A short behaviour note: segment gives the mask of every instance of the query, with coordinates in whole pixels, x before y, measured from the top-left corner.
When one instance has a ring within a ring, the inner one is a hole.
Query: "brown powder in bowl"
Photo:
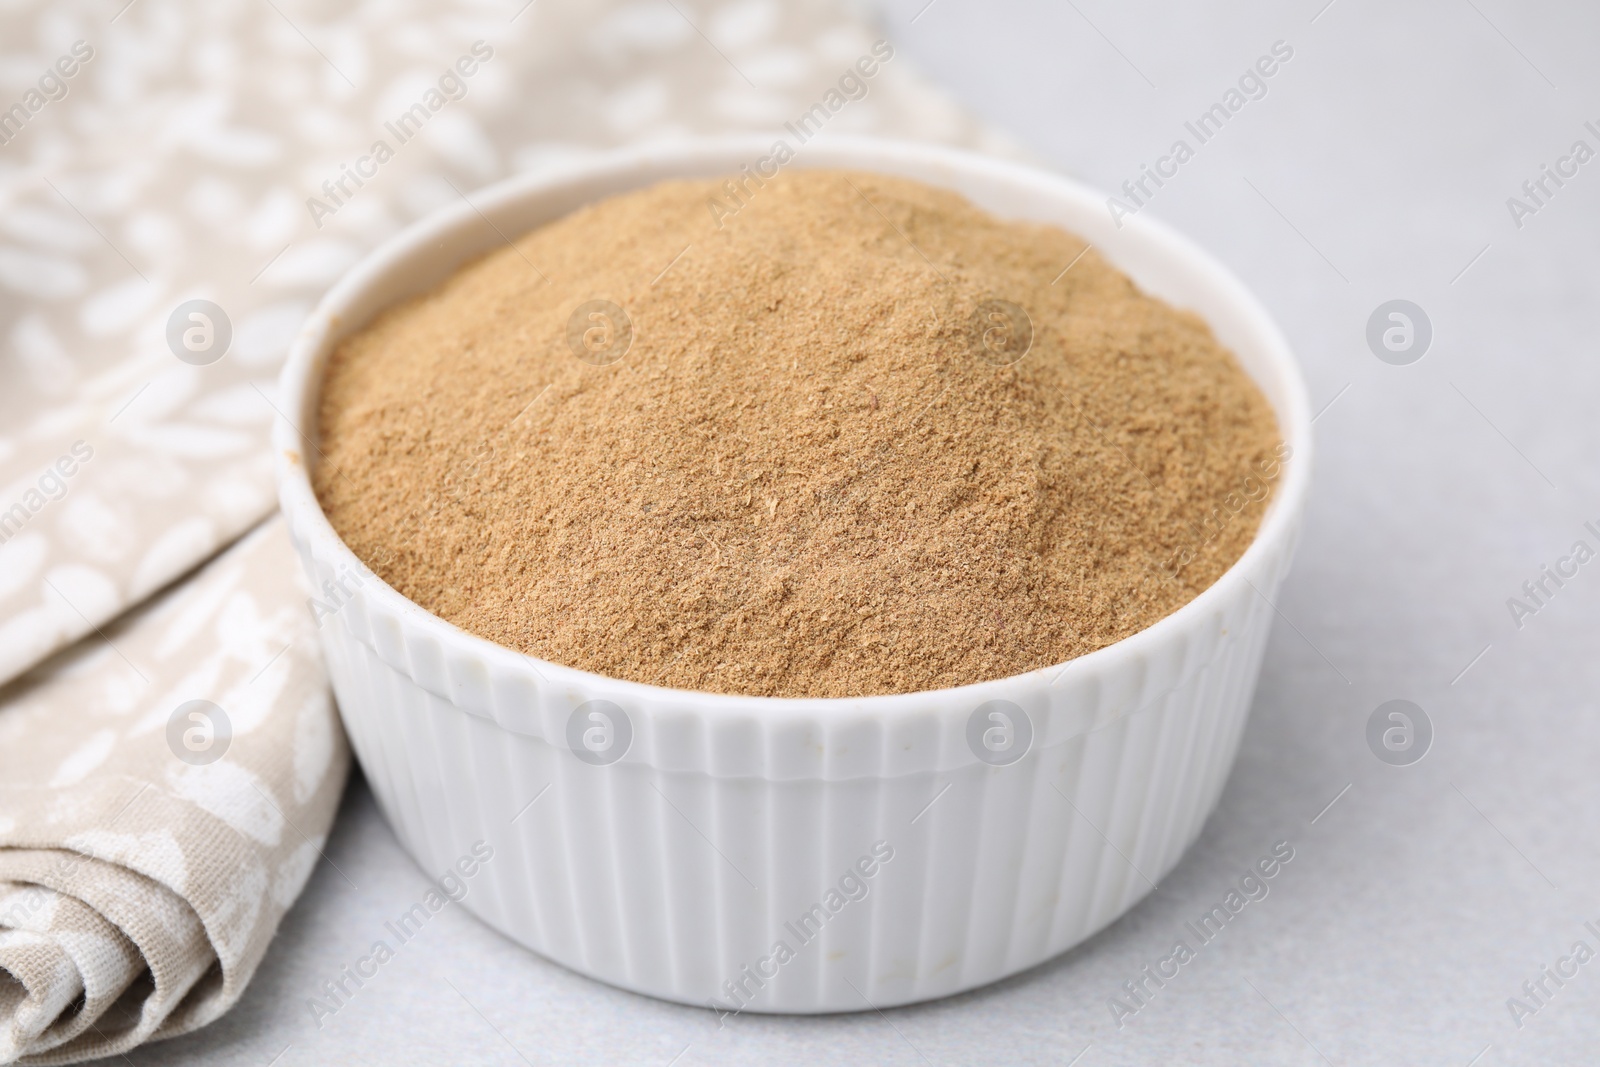
[[[465,267],[436,291],[389,310],[332,355],[321,401],[316,491],[334,527],[360,558],[402,594],[466,630],[543,659],[619,678],[686,689],[771,696],[859,696],[954,687],[1063,662],[1146,628],[1197,595],[1239,557],[1254,535],[1284,449],[1266,401],[1200,319],[1145,295],[1075,236],[1041,225],[1001,221],[946,190],[872,174],[806,171],[771,180],[719,226],[706,206],[720,182],[671,182],[587,206]]]

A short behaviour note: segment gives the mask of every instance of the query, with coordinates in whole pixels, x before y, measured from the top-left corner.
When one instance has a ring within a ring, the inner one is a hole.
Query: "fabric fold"
[[[107,1055],[204,1025],[237,1000],[278,925],[321,857],[348,770],[349,752],[328,692],[315,629],[281,520],[272,518],[176,588],[0,691],[0,914],[0,1062],[54,1064]]]

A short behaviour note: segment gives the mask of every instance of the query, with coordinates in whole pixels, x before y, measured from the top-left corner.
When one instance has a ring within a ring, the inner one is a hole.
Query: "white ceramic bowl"
[[[806,145],[790,166],[883,171],[954,189],[1000,216],[1050,221],[1082,235],[1149,292],[1201,314],[1264,391],[1293,450],[1257,537],[1242,558],[1201,596],[1143,632],[1064,665],[950,690],[855,699],[776,699],[677,691],[608,678],[533,659],[466,633],[408,601],[369,572],[333,532],[306,476],[323,367],[330,349],[388,305],[441,283],[458,265],[585,203],[671,177],[726,175],[768,154],[771,142],[738,139],[625,151],[499,183],[410,227],[363,260],[325,297],[297,339],[282,377],[277,443],[283,511],[313,587],[355,591],[320,628],[342,717],[367,778],[404,845],[428,873],[445,872],[482,840],[494,852],[466,884],[465,908],[548,959],[630,990],[687,1003],[779,1012],[849,1011],[925,1000],[989,983],[1063,952],[1121,916],[1175,865],[1216,803],[1237,750],[1274,613],[1270,603],[1289,565],[1307,491],[1312,436],[1304,387],[1284,338],[1232,274],[1181,237],[1140,215],[1113,226],[1102,195],[1055,174],[938,147],[842,138]],[[969,737],[1007,743],[998,710],[1011,719],[1010,752],[981,761]]]

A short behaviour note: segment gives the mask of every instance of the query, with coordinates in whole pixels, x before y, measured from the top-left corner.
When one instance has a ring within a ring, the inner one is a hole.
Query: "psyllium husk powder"
[[[1250,544],[1286,455],[1266,401],[1201,319],[1144,294],[1077,237],[1049,226],[1000,220],[946,190],[873,174],[809,170],[744,187],[736,213],[721,181],[670,182],[589,205],[466,266],[433,292],[390,309],[331,355],[321,402],[315,488],[335,530],[397,591],[459,627],[535,657],[617,678],[691,690],[771,696],[843,697],[927,690],[983,681],[1063,662],[1146,628],[1212,584]]]

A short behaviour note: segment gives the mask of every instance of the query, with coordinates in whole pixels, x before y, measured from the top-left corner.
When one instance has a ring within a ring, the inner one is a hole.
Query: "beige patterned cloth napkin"
[[[310,616],[288,577],[296,566],[277,518],[249,534],[188,580],[8,688],[0,722],[0,967],[13,978],[0,981],[0,1061],[65,1062],[123,1050],[151,1037],[179,1033],[212,1020],[235,1001],[318,858],[345,780],[349,753],[331,703]]]
[[[0,1062],[58,1063],[111,1054],[207,1023],[234,1003],[315,864],[349,764],[319,661],[313,625],[275,506],[268,435],[275,412],[275,378],[289,340],[322,291],[363,253],[410,221],[495,179],[609,146],[699,133],[773,131],[823,103],[828,133],[880,133],[1010,151],[920,82],[898,56],[846,98],[837,86],[877,35],[834,0],[464,0],[322,7],[303,0],[26,0],[0,6],[0,684],[0,812]],[[209,351],[180,343],[191,320],[173,312],[197,298],[221,308]]]

